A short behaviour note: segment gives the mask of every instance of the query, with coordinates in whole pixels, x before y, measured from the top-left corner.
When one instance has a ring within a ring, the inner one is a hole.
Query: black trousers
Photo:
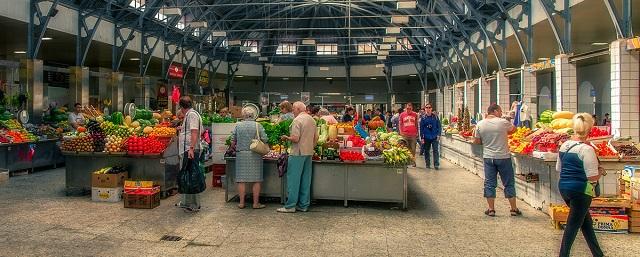
[[[577,235],[578,230],[581,229],[583,235],[593,256],[600,257],[604,255],[598,243],[593,227],[593,222],[589,210],[592,199],[593,198],[581,192],[567,191],[560,190],[561,195],[566,203],[570,208],[568,219],[563,235],[559,257],[569,257],[572,245]]]

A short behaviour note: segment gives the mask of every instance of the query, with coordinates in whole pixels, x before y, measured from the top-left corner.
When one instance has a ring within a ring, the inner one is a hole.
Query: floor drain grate
[[[164,235],[160,240],[163,241],[179,241],[183,238],[179,236]]]

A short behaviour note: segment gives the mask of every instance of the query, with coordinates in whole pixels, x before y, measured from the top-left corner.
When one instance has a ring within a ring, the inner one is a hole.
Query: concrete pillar
[[[444,89],[443,108],[443,112],[445,117],[450,117],[452,112],[451,111],[452,102],[451,100],[452,94],[452,90],[451,86],[445,86]]]
[[[576,65],[572,63],[569,63],[569,56],[565,54],[556,56],[555,61],[555,89],[556,111],[566,111],[577,112],[577,88],[578,90],[576,75]]]
[[[111,72],[111,78],[109,88],[109,92],[111,100],[111,112],[123,111],[124,107],[124,89],[123,91],[124,85],[124,74],[121,72]]]
[[[459,114],[457,110],[462,109],[462,107],[465,103],[465,88],[466,82],[461,82],[454,85],[454,99],[453,112],[457,115]]]
[[[98,100],[99,104],[95,107],[102,110],[106,107],[108,107],[111,113],[112,110],[111,105],[107,106],[104,105],[105,100],[111,100],[110,87],[111,82],[112,70],[107,68],[99,67],[98,71],[100,75],[98,79]]]
[[[447,114],[444,111],[444,97],[443,90],[439,88],[440,89],[436,89],[436,105],[435,107],[437,112],[443,115],[443,116]]]
[[[45,107],[44,96],[43,71],[43,61],[35,59],[22,59],[20,65],[20,83],[26,87],[31,99],[27,101],[27,109],[30,115],[30,121],[38,121],[42,118],[43,110]]]
[[[501,106],[503,110],[503,111],[507,111],[511,107],[510,96],[510,89],[509,78],[505,75],[504,71],[499,71],[496,76],[497,88],[496,86],[497,100],[497,104]]]
[[[88,67],[72,66],[74,67],[69,67],[70,76],[69,83],[69,92],[70,106],[76,103],[80,103],[84,106],[89,104],[89,77],[90,71]]]
[[[478,83],[480,99],[480,107],[478,111],[479,115],[480,114],[486,113],[487,108],[490,106],[491,102],[491,86],[489,82],[487,81],[485,77],[482,77],[478,79]]]
[[[532,117],[531,118],[532,124],[535,124],[537,121],[537,78],[535,72],[529,72],[527,67],[524,64],[521,69],[521,83],[523,91],[522,94],[522,100],[529,108]]]
[[[617,136],[631,136],[635,141],[640,139],[640,106],[638,101],[640,98],[640,54],[636,51],[628,51],[626,40],[617,40],[610,44],[611,74],[611,117],[612,121],[611,125],[612,133]]]
[[[422,90],[421,93],[420,101],[420,105],[417,109],[416,107],[417,110],[422,109],[423,109],[426,104],[428,101],[429,94],[428,94],[426,90]]]
[[[475,97],[476,93],[475,89],[477,85],[474,81],[465,81],[465,105],[468,106],[470,115],[474,117],[477,111],[476,109],[475,111]]]
[[[141,96],[143,99],[142,103],[145,109],[149,109],[150,107],[150,99],[152,95],[151,92],[151,78],[147,76],[145,76],[139,78],[139,82],[141,87]]]

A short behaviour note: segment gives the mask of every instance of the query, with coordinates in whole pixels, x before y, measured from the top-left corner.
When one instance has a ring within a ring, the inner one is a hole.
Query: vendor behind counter
[[[69,124],[73,129],[77,129],[80,125],[81,126],[85,124],[85,119],[81,111],[82,111],[82,105],[79,103],[75,103],[74,106],[74,111],[69,113],[69,119],[68,117]]]

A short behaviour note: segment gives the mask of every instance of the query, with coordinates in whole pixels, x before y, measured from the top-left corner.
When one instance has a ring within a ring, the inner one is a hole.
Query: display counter
[[[152,181],[161,187],[161,196],[166,197],[169,191],[177,187],[177,177],[180,167],[177,144],[176,140],[172,140],[164,153],[155,155],[121,155],[98,153],[70,153],[64,152],[66,159],[66,195],[86,194],[91,191],[91,174],[95,171],[105,167],[114,166],[122,166],[127,170],[131,179],[136,180],[147,180]]]
[[[512,158],[516,177],[516,187],[517,197],[537,209],[546,211],[551,203],[564,203],[558,189],[559,174],[555,169],[556,161],[545,161],[528,155],[512,154]],[[474,144],[457,137],[447,136],[441,137],[441,157],[450,161],[479,176],[484,179],[482,152],[482,146]],[[609,176],[602,176],[600,180],[601,195],[616,195],[619,190],[618,176],[615,174],[620,171],[627,165],[640,165],[640,161],[636,160],[601,160],[601,166],[608,172]],[[525,174],[532,174],[537,175],[537,179],[532,181],[524,179]],[[482,188],[478,188],[478,192],[482,192]]]
[[[36,168],[52,166],[54,167],[65,162],[65,160],[58,146],[58,139],[48,139],[35,142],[20,143],[4,144],[0,144],[0,168],[5,169],[11,172],[19,170],[32,170]]]
[[[341,200],[347,208],[349,200],[358,201],[393,202],[401,203],[403,209],[407,209],[407,168],[387,166],[380,162],[358,163],[348,163],[337,161],[313,161],[313,174],[311,191],[312,199],[333,200]],[[264,178],[261,194],[268,197],[279,197],[283,203],[286,193],[286,176],[278,177],[277,160],[265,159],[263,167],[264,171]],[[235,180],[235,158],[227,158],[225,200],[230,201],[229,196],[236,196]]]

